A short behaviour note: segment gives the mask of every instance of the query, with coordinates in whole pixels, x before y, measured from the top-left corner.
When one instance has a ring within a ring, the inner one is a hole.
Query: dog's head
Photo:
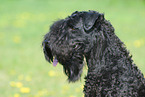
[[[101,23],[104,19],[104,15],[94,11],[84,12],[84,11],[82,12],[75,12],[70,16],[65,19],[60,20],[56,22],[51,26],[50,31],[50,32],[45,35],[44,40],[42,44],[45,57],[48,62],[53,62],[53,65],[57,65],[58,62],[63,65],[64,71],[67,76],[68,76],[68,80],[73,82],[79,79],[81,75],[82,72],[84,55],[88,53],[91,49],[93,46],[93,42],[94,42],[96,38],[93,38],[93,33],[100,29],[100,25]]]

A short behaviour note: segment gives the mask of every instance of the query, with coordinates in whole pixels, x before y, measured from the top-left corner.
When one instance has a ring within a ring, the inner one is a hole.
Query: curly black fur
[[[54,23],[50,28],[50,32],[45,35],[44,40],[42,44],[46,60],[53,62],[54,56],[63,66],[65,74],[67,75],[70,82],[74,82],[80,78],[82,71],[84,58],[86,58],[88,69],[88,73],[85,79],[86,79],[84,89],[85,97],[145,97],[145,80],[142,74],[135,64],[133,64],[133,61],[130,56],[123,43],[119,38],[115,35],[113,27],[109,21],[105,20],[104,15],[94,11],[84,12],[75,12],[70,16],[65,19],[60,20]]]

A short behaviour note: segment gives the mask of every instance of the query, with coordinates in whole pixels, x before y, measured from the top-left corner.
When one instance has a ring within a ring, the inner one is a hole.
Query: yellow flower
[[[21,89],[20,87],[20,92],[23,93],[30,93],[30,88],[26,87],[22,87]]]
[[[134,45],[136,48],[140,48],[143,44],[144,46],[144,40],[142,39],[138,40],[136,40],[134,41]]]
[[[11,87],[15,87],[20,88],[24,85],[20,82],[17,82],[11,81],[10,84]]]
[[[17,84],[13,81],[11,81],[10,84],[11,87],[15,87],[16,85]]]
[[[52,70],[48,72],[48,75],[52,77],[56,75],[56,73]]]
[[[20,44],[21,40],[20,36],[14,36],[13,38],[13,42],[18,44],[19,42]]]
[[[21,96],[17,93],[13,95],[15,96],[13,97],[19,97]]]
[[[17,88],[20,88],[24,85],[20,82],[16,82],[18,83],[15,83]]]
[[[134,41],[134,45],[137,49],[138,48],[141,46],[141,42],[139,40],[135,40],[137,41]]]

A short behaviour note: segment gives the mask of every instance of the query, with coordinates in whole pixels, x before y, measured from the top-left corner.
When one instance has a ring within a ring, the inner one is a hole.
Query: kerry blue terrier
[[[88,68],[88,72],[86,78],[84,89],[85,97],[145,97],[145,80],[143,75],[134,63],[131,57],[125,47],[123,42],[115,35],[113,27],[109,21],[105,20],[104,16],[105,15],[94,11],[87,11],[89,12],[84,11],[80,12],[76,11],[70,16],[64,19],[55,22],[50,28],[50,32],[45,35],[43,43],[42,42],[45,57],[48,62],[53,62],[53,65],[57,65],[58,61],[64,67],[64,72],[68,77],[69,82],[74,82],[81,78],[80,77],[82,72],[84,58],[86,58]]]

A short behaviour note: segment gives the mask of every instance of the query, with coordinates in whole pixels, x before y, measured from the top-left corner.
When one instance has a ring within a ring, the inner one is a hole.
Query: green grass
[[[100,12],[105,13],[105,18],[110,21],[115,28],[116,33],[119,37],[127,46],[127,47],[133,56],[134,61],[145,75],[145,29],[144,25],[145,21],[145,2],[142,0],[81,0],[22,0],[1,0],[0,3],[0,97],[83,97],[82,87],[83,89],[84,80],[83,78],[86,74],[86,68],[84,68],[84,73],[81,81],[79,81],[76,83],[67,83],[67,78],[64,74],[61,65],[54,67],[50,64],[46,62],[44,58],[42,49],[41,44],[43,37],[49,30],[49,26],[55,21],[59,19],[64,18],[71,14],[73,12],[77,10],[81,11],[84,10],[95,10]]]

